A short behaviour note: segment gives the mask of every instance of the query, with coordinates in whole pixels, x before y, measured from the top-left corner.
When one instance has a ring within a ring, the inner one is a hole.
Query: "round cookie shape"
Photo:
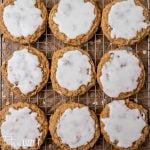
[[[67,0],[60,0],[60,2],[53,7],[50,13],[49,18],[49,25],[51,30],[56,38],[68,44],[73,46],[80,45],[86,42],[92,38],[98,29],[100,23],[101,17],[100,11],[97,4],[92,0],[71,0],[73,1]]]
[[[4,150],[9,150],[22,149],[26,150],[33,149],[40,149],[40,148],[44,141],[46,137],[48,130],[48,124],[47,119],[42,110],[36,106],[37,105],[22,102],[18,102],[4,107],[0,112],[0,128],[1,132],[0,141],[1,148]]]
[[[15,42],[22,43],[20,44],[31,43],[36,42],[41,35],[45,32],[46,28],[48,15],[46,7],[43,1],[41,0],[30,0],[32,1],[24,0],[6,0],[5,2],[0,5],[0,29],[3,34],[5,38],[9,39]]]
[[[3,63],[2,68],[2,76],[4,80],[4,81],[10,90],[16,94],[23,97],[30,97],[35,95],[40,91],[41,91],[48,81],[49,77],[49,63],[46,57],[43,53],[36,49],[32,47],[27,46],[23,46],[19,49],[21,50],[14,51],[14,53]]]
[[[147,8],[138,0],[114,0],[114,1],[108,4],[104,9],[102,15],[102,20],[101,24],[102,30],[104,34],[111,43],[117,45],[132,45],[139,42],[149,34],[150,30],[149,14]]]
[[[95,85],[96,80],[96,76],[94,64],[91,58],[88,53],[79,48],[75,47],[66,47],[64,48],[59,50],[55,52],[52,58],[51,71],[51,77],[52,85],[53,89],[62,95],[68,96],[71,97],[83,94],[87,91],[93,86]]]
[[[50,117],[49,128],[53,140],[61,149],[65,149],[67,150],[72,149],[87,150],[93,147],[100,135],[100,133],[98,121],[96,114],[86,106],[82,104],[71,102],[67,103],[65,103],[58,107],[53,115]]]
[[[101,131],[106,141],[111,144],[117,149],[124,150],[130,150],[128,149],[134,150],[139,149],[139,146],[143,144],[147,137],[149,133],[147,110],[142,107],[142,106],[128,100],[113,100],[113,101],[105,106],[100,115],[100,123]]]
[[[103,55],[97,69],[97,80],[99,84],[101,89],[103,90],[106,95],[115,99],[120,99],[128,97],[135,94],[139,92],[142,87],[143,87],[145,79],[145,72],[144,67],[142,62],[136,54],[128,50],[124,49],[114,49],[116,50],[111,50]]]

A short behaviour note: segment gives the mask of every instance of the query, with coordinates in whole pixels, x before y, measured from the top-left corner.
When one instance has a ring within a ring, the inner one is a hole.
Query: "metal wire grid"
[[[91,89],[84,95],[73,98],[69,98],[61,96],[54,91],[51,86],[51,82],[49,79],[47,86],[39,93],[35,96],[31,98],[25,99],[26,98],[21,98],[15,95],[10,91],[8,89],[5,85],[2,80],[2,75],[0,75],[0,108],[7,104],[12,103],[19,101],[25,101],[36,104],[44,111],[48,119],[53,112],[54,112],[58,105],[66,101],[74,101],[86,104],[92,109],[94,110],[98,117],[100,113],[104,106],[107,102],[108,97],[101,91],[97,85]],[[147,72],[147,77],[145,85],[141,92],[134,96],[129,98],[132,100],[137,101],[145,107],[150,111],[150,37],[137,45],[132,47],[133,50],[139,54],[144,63],[146,72]],[[98,31],[95,35],[92,40],[85,44],[81,46],[84,50],[90,53],[96,66],[99,62],[100,59],[104,53],[113,47],[105,38],[101,31]],[[45,32],[42,36],[36,43],[31,45],[44,52],[50,62],[51,62],[52,55],[54,51],[65,46],[64,44],[56,39],[50,31],[48,27]],[[1,34],[0,41],[0,65],[4,61],[8,54],[11,53],[19,47],[19,45],[10,41],[4,39]],[[99,140],[93,149],[94,150],[113,150],[112,146],[106,143],[102,135]],[[49,134],[46,140],[41,149],[42,150],[55,150],[59,149],[52,141],[51,137]],[[46,0],[46,5],[49,12],[53,5],[57,3],[60,0]],[[150,150],[150,136],[144,145],[139,150]],[[109,0],[98,0],[101,10],[108,3],[111,1]],[[145,1],[150,11],[150,0]],[[4,0],[0,0],[1,3]]]

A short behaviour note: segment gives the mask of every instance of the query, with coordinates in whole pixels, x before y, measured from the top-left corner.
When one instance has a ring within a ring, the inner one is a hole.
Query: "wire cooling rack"
[[[1,108],[8,104],[13,103],[19,101],[24,101],[37,104],[45,113],[48,119],[55,110],[57,106],[66,101],[73,101],[83,103],[87,105],[94,110],[98,117],[105,104],[108,102],[108,97],[100,90],[98,85],[92,88],[84,95],[73,98],[69,98],[61,96],[54,91],[53,90],[51,85],[51,81],[49,79],[47,86],[39,93],[35,96],[31,98],[21,98],[15,95],[10,91],[8,89],[3,82],[1,74],[0,75],[0,106]],[[146,80],[144,88],[136,95],[130,97],[130,99],[142,105],[150,111],[150,37],[143,40],[139,45],[132,46],[132,50],[138,53],[144,64],[147,76],[146,75]],[[87,43],[82,45],[81,48],[90,53],[96,66],[97,66],[103,54],[109,50],[113,48],[113,47],[106,39],[102,33],[100,29],[91,40]],[[56,50],[65,46],[64,44],[56,39],[51,32],[48,27],[46,31],[36,43],[31,45],[36,48],[43,52],[47,57],[51,64],[51,59],[53,54]],[[0,37],[0,65],[6,59],[7,55],[11,53],[19,47],[20,45],[4,39],[2,35]],[[93,150],[113,150],[112,146],[111,146],[105,142],[104,138],[101,135]],[[41,148],[41,150],[58,150],[59,148],[53,143],[50,135],[48,134],[47,138],[46,138],[45,142]],[[46,0],[45,2],[49,12],[54,4],[58,3],[58,0]],[[139,150],[150,150],[150,137],[149,137]],[[106,4],[110,2],[109,0],[97,0],[98,3],[101,9],[102,10]],[[150,0],[145,0],[145,5],[148,6],[150,13]],[[1,4],[3,0],[0,0]],[[150,117],[149,120],[150,122]]]

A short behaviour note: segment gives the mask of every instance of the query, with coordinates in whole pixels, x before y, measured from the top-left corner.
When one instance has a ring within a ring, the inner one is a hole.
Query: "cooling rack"
[[[105,105],[108,101],[108,97],[100,90],[98,85],[92,88],[84,95],[73,98],[69,98],[61,96],[54,91],[53,90],[51,85],[51,81],[49,79],[47,86],[39,93],[35,96],[31,98],[21,98],[15,95],[10,91],[8,89],[5,85],[2,80],[2,76],[0,73],[0,106],[1,108],[9,104],[19,101],[24,101],[36,104],[44,111],[48,119],[58,106],[59,105],[67,101],[73,101],[83,103],[87,105],[94,110],[98,117],[101,111]],[[139,55],[143,62],[145,67],[146,75],[146,81],[143,89],[137,94],[129,98],[142,105],[150,111],[150,36],[149,38],[144,39],[141,43],[131,47],[133,51],[134,51]],[[102,33],[100,28],[99,30],[91,40],[87,43],[80,46],[91,55],[96,66],[97,66],[103,54],[114,47],[108,42]],[[56,39],[51,32],[49,28],[47,28],[46,31],[36,43],[31,45],[36,48],[43,52],[47,57],[51,64],[51,59],[53,54],[56,50],[65,46],[64,44]],[[0,37],[0,65],[6,59],[7,55],[11,54],[15,50],[21,45],[16,44],[3,38],[2,34]],[[104,139],[101,135],[93,150],[113,150],[112,146],[106,143]],[[57,150],[59,149],[52,141],[50,134],[49,133],[45,141],[45,142],[41,148],[41,150]],[[58,3],[58,0],[47,0],[45,1],[48,11],[50,11],[54,4]],[[150,150],[150,136],[145,143],[141,146],[140,150]],[[96,0],[102,10],[105,6],[111,0]],[[148,8],[150,13],[150,0],[145,0],[144,3]],[[1,4],[3,0],[0,0]],[[150,117],[149,120],[150,122]]]

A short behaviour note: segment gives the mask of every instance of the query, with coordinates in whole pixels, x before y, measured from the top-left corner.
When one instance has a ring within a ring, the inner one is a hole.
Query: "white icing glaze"
[[[137,33],[138,32],[142,30],[144,27],[144,29],[147,28],[148,24],[145,21],[145,17],[143,14],[143,8],[140,6],[136,5],[134,0],[126,0],[124,1],[118,2],[112,6],[108,16],[108,22],[111,28],[112,28],[111,33],[111,37],[114,38],[122,38],[130,40],[131,39],[135,37],[136,37]]]
[[[41,10],[35,7],[36,1],[37,0],[16,0],[14,3],[14,5],[9,5],[4,8],[3,16],[3,20],[5,25],[10,33],[12,35],[16,37],[20,37],[22,36],[26,37],[35,33],[38,28],[39,27],[41,26],[43,21],[41,15]]]
[[[59,4],[58,5],[58,9],[56,14],[54,18],[53,19],[56,24],[58,24],[58,25],[60,32],[64,33],[69,39],[74,39],[78,36],[84,34],[85,34],[90,30],[92,26],[96,16],[94,13],[95,6],[91,3],[90,2],[86,2],[83,0],[60,0]]]
[[[26,49],[21,49],[23,50],[16,51],[14,52],[12,57],[8,60],[7,71],[7,77],[8,81],[14,85],[14,86],[19,88],[22,93],[26,94],[35,90],[36,86],[38,86],[42,81],[43,73],[42,75],[42,70],[40,67],[40,63],[37,56],[32,54],[33,53],[28,52],[28,50]]]
[[[107,133],[109,136],[111,141],[113,142],[118,141],[117,146],[125,148],[128,148],[132,146],[133,142],[134,142],[139,139],[142,135],[142,131],[143,129],[146,125],[146,123],[139,110],[137,109],[131,109],[126,106],[124,100],[115,100],[107,105],[109,105],[110,114],[109,112],[109,118],[101,118],[101,120],[104,124],[105,125],[104,129]]]
[[[88,107],[82,107],[84,108],[79,108],[69,109],[65,110],[65,111],[60,118],[60,119],[57,125],[57,133],[58,135],[61,139],[62,143],[67,144],[68,144],[70,148],[76,148],[78,147],[86,144],[92,140],[94,136],[95,132],[95,123],[90,114]]]
[[[65,88],[71,91],[79,89],[81,85],[87,85],[90,81],[91,83],[91,64],[90,64],[88,56],[87,56],[83,54],[78,50],[71,50],[73,51],[69,51],[63,54],[63,57],[58,60],[56,75],[56,77],[58,84],[64,88]]]
[[[119,96],[120,93],[124,92],[130,92],[137,88],[138,84],[138,78],[140,77],[142,69],[140,68],[139,63],[140,63],[138,58],[131,53],[126,50],[113,50],[115,51],[110,51],[111,57],[109,61],[105,63],[103,67],[102,68],[102,75],[100,76],[100,80],[102,84],[103,90],[107,95],[111,97],[115,97]]]
[[[1,134],[3,138],[3,139],[7,144],[16,149],[23,148],[33,147],[37,139],[38,141],[41,136],[39,129],[41,125],[38,122],[36,118],[37,117],[37,113],[31,111],[29,108],[26,107],[18,109],[10,108],[9,109],[7,116],[6,114],[5,121],[2,123],[1,128]]]

